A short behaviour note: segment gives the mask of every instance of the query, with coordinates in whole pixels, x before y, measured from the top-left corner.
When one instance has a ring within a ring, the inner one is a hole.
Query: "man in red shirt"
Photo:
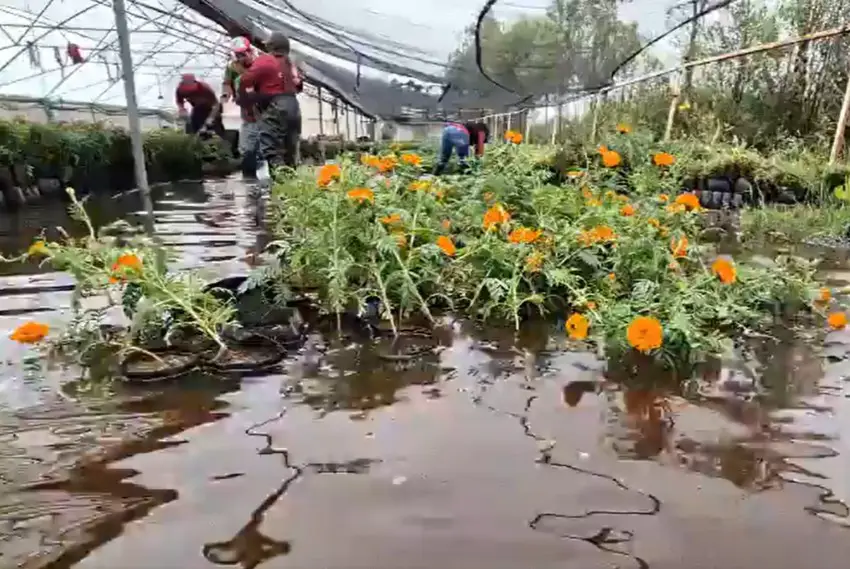
[[[198,80],[193,74],[183,74],[176,90],[175,96],[179,116],[186,121],[186,132],[190,134],[198,133],[202,128],[208,128],[224,138],[224,128],[221,115],[221,107],[216,94],[208,84]],[[191,105],[191,112],[187,111],[185,106],[187,102]]]
[[[241,77],[239,88],[240,104],[253,105],[257,112],[260,154],[267,162],[270,170],[282,166],[295,167],[301,130],[301,119],[300,108],[296,95],[303,90],[303,80],[300,70],[295,66],[290,57],[290,46],[288,38],[280,32],[274,32],[266,43],[269,53],[258,56]]]
[[[232,99],[237,105],[241,104],[238,95],[239,90],[238,86],[242,75],[252,64],[256,54],[249,39],[245,37],[234,38],[231,50],[232,56],[225,70],[222,86],[222,103]],[[241,157],[243,177],[247,179],[255,179],[257,174],[257,166],[259,150],[259,133],[253,106],[249,105],[240,105],[241,121],[239,136],[239,153]]]

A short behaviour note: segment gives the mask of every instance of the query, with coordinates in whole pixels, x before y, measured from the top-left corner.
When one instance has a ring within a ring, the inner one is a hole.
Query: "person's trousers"
[[[295,95],[279,95],[274,98],[267,107],[263,110],[258,118],[259,152],[261,157],[266,160],[270,169],[281,166],[296,167],[298,147],[301,131],[301,119],[300,106]]]
[[[257,170],[259,155],[259,126],[257,122],[251,122],[243,120],[240,127],[239,138],[239,151],[241,159],[243,177],[255,178]]]
[[[189,134],[196,134],[202,129],[209,118],[212,111],[210,107],[193,106],[186,125],[186,132]],[[225,131],[220,109],[214,119],[210,129],[224,139]]]
[[[441,141],[440,157],[434,169],[434,174],[437,175],[441,174],[450,160],[452,154],[456,149],[462,171],[466,166],[466,161],[469,154],[470,142],[469,133],[461,129],[454,126],[448,126],[443,129]]]

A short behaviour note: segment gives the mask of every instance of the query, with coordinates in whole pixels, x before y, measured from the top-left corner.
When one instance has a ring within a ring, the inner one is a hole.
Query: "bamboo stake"
[[[670,80],[671,99],[663,141],[669,141],[672,135],[672,131],[676,112],[679,103],[680,95],[680,90],[677,79],[675,76]]]
[[[844,137],[848,119],[848,112],[850,112],[850,77],[848,77],[845,93],[837,124],[830,155],[830,165],[834,165],[844,145]]]

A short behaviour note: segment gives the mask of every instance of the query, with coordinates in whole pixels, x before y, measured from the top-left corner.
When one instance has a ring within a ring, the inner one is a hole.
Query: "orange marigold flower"
[[[567,332],[570,338],[574,340],[582,340],[587,339],[589,327],[589,321],[584,315],[577,313],[573,313],[567,320],[565,326]]]
[[[380,163],[380,158],[377,156],[367,154],[361,155],[361,163],[367,166],[377,168]]]
[[[621,215],[628,217],[633,216],[635,213],[635,209],[632,205],[628,204],[623,206],[620,210]]]
[[[120,255],[112,267],[113,272],[123,269],[127,269],[138,272],[142,271],[142,261],[137,255],[130,253],[127,253]]]
[[[608,168],[612,168],[616,167],[620,165],[622,161],[621,155],[615,151],[607,150],[602,153],[602,161],[604,166]]]
[[[341,176],[341,167],[336,164],[326,164],[320,168],[317,179],[318,186],[327,186],[335,180],[339,180]]]
[[[11,340],[25,344],[33,344],[38,342],[45,338],[49,332],[49,325],[32,321],[29,321],[17,327],[9,336]]]
[[[585,199],[589,199],[593,197],[593,193],[590,190],[590,189],[585,186],[581,188],[582,195]]]
[[[385,224],[388,225],[398,224],[401,223],[402,219],[400,214],[395,213],[384,217],[380,218],[380,221]]]
[[[688,210],[698,211],[700,208],[699,198],[695,194],[691,193],[683,193],[678,196],[675,200],[675,204],[683,206]]]
[[[581,177],[585,175],[586,174],[582,171],[578,170],[571,170],[566,173],[567,177],[571,179],[576,179]]]
[[[612,282],[616,280],[616,274],[612,272],[607,275],[608,280]]]
[[[451,221],[447,219],[445,219],[441,222],[441,226],[444,231],[448,231],[451,227]]]
[[[510,215],[501,204],[495,204],[485,212],[483,220],[483,226],[485,230],[490,230],[494,229],[499,225],[506,223],[510,220]]]
[[[597,304],[593,301],[589,301],[586,303],[586,307],[590,310],[596,310],[597,306]]]
[[[523,139],[523,135],[517,131],[509,130],[505,133],[505,141],[512,143],[517,144],[521,143]]]
[[[815,301],[820,304],[827,304],[831,301],[832,297],[830,289],[825,287],[820,289],[818,299]]]
[[[457,250],[455,245],[450,237],[446,236],[439,236],[436,241],[436,245],[448,256],[454,256]]]
[[[597,149],[597,150],[600,154],[604,154],[604,153],[609,151],[608,147],[605,145],[600,145]]]
[[[671,154],[664,152],[660,152],[653,155],[653,164],[660,167],[667,167],[673,165],[675,162],[675,157]]]
[[[629,134],[632,130],[630,126],[630,125],[623,123],[619,123],[616,127],[617,132],[621,134]]]
[[[409,189],[412,191],[420,191],[429,189],[431,186],[431,182],[428,180],[417,180],[410,183]]]
[[[669,213],[674,214],[682,213],[686,211],[686,206],[682,204],[674,203],[666,206],[665,210]]]
[[[660,228],[660,224],[659,220],[654,218],[651,218],[647,220],[648,224],[657,229]]]
[[[675,239],[671,240],[670,246],[673,256],[677,258],[681,258],[686,257],[689,243],[686,236],[682,236],[677,240]]]
[[[593,198],[591,198],[586,200],[586,206],[591,207],[598,207],[602,205],[600,200]]]
[[[617,238],[612,228],[602,225],[604,226],[597,226],[593,228],[592,233],[597,240],[602,241],[611,241]]]
[[[512,243],[517,243],[515,244],[523,243],[528,244],[532,243],[538,239],[543,232],[540,230],[535,230],[524,227],[519,227],[510,232],[507,239]]]
[[[848,324],[848,315],[844,312],[834,312],[828,315],[827,321],[830,327],[836,330],[840,330],[845,328]]]
[[[381,158],[377,165],[378,170],[383,173],[387,172],[391,170],[397,165],[397,160],[394,156],[390,155]]]
[[[647,353],[662,346],[663,342],[663,329],[661,323],[653,317],[639,316],[634,319],[629,325],[627,329],[627,340],[632,347],[640,352]]]
[[[494,200],[496,195],[492,192],[486,192],[483,196],[483,198],[486,202],[490,202]]]
[[[422,162],[422,158],[418,154],[412,153],[405,153],[401,155],[401,160],[406,164],[414,166],[420,166]]]
[[[718,258],[712,264],[711,268],[715,275],[725,284],[730,284],[735,282],[737,276],[737,272],[735,266],[729,259],[723,258]]]
[[[659,194],[657,197],[658,199],[661,203],[665,203],[669,201],[669,196],[666,194]]]
[[[113,284],[126,281],[128,274],[137,274],[141,272],[143,267],[141,259],[137,255],[130,253],[126,253],[119,256],[115,263],[111,266],[111,274],[107,281]]]
[[[362,203],[366,201],[374,202],[374,193],[369,188],[355,188],[347,192],[347,197],[359,203]]]

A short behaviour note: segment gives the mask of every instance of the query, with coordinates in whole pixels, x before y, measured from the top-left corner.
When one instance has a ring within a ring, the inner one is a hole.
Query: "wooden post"
[[[830,155],[830,165],[834,165],[838,157],[842,150],[845,141],[844,136],[850,110],[850,76],[848,76],[847,86],[846,84],[845,94],[839,116]]]
[[[319,127],[318,131],[320,136],[324,136],[324,127],[323,108],[322,91],[322,87],[320,86],[316,89],[318,89],[318,111]]]
[[[671,76],[670,87],[672,96],[668,113],[667,122],[663,139],[665,142],[671,139],[674,121],[680,98],[680,88],[678,82],[678,74],[675,75]]]

